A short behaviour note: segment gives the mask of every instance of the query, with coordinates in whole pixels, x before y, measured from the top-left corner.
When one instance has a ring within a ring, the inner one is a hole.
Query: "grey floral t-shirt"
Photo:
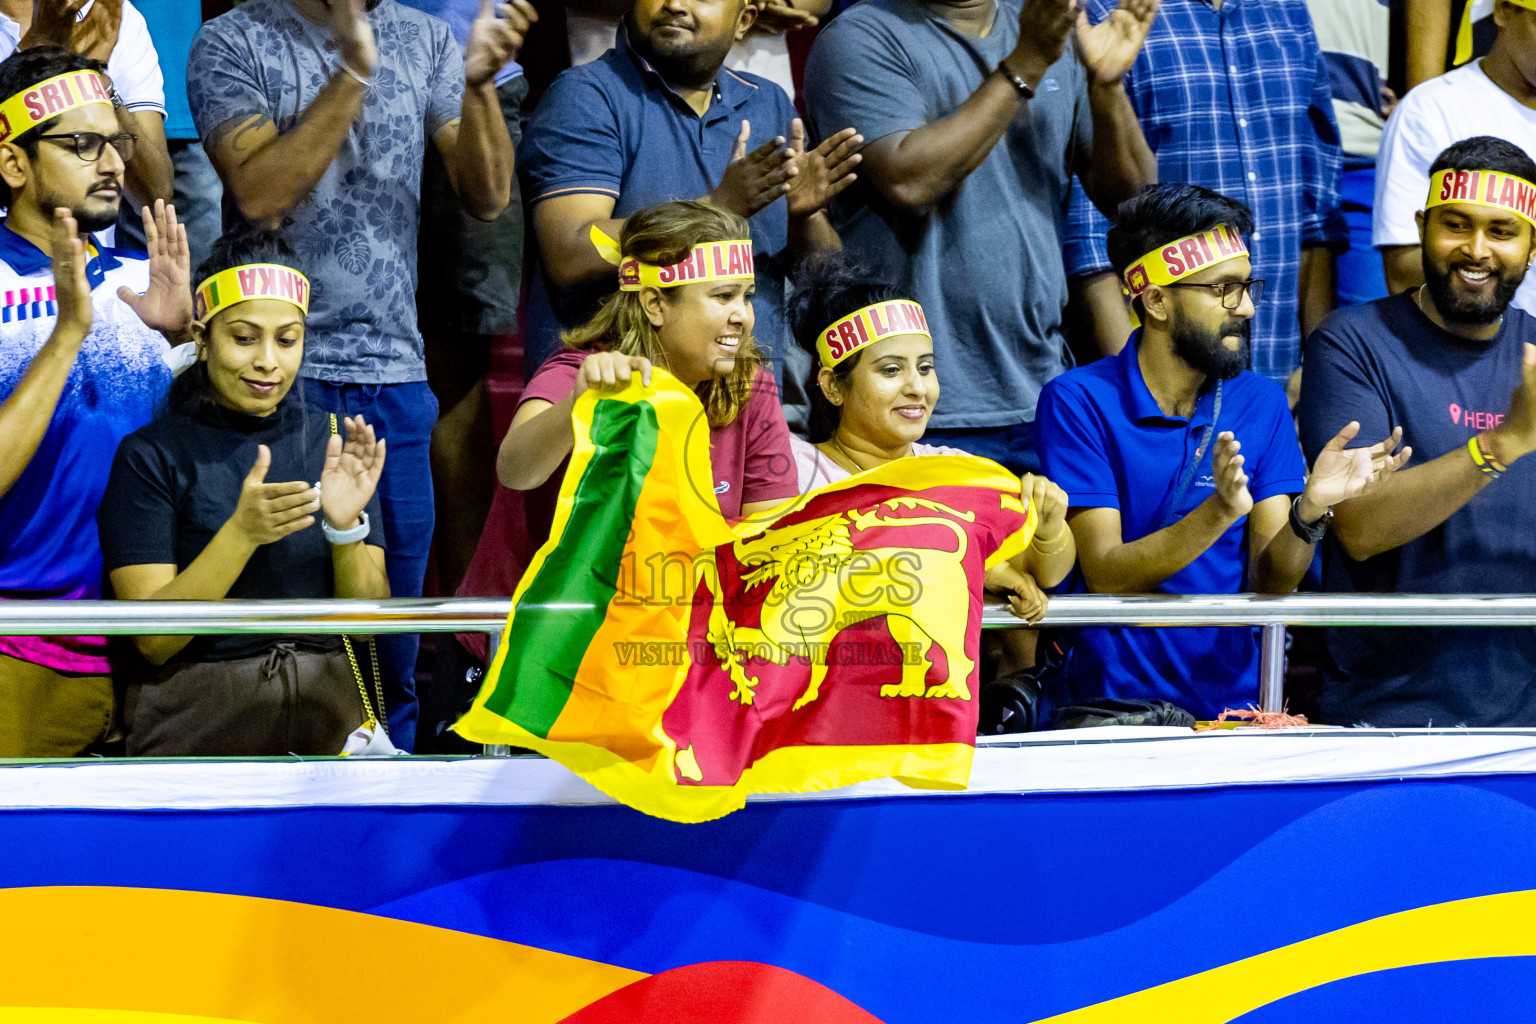
[[[417,244],[421,178],[425,149],[433,133],[460,116],[464,76],[462,54],[445,22],[387,0],[367,15],[382,61],[361,110],[338,154],[310,196],[285,215],[279,232],[300,258],[313,283],[303,375],[332,382],[397,383],[426,379],[423,344],[416,322]],[[191,49],[187,77],[190,103],[200,137],[206,141],[218,126],[256,114],[270,115],[281,133],[290,130],[339,66],[340,56],[329,29],[297,15],[288,0],[250,0],[202,26]],[[241,223],[240,211],[225,197],[225,227]]]

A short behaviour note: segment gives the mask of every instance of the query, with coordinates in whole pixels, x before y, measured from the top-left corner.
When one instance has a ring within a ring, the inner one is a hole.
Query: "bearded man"
[[[1132,294],[1142,325],[1119,355],[1061,375],[1047,385],[1040,399],[1040,442],[1045,474],[1069,494],[1068,522],[1079,550],[1080,590],[1105,593],[1219,594],[1244,592],[1289,593],[1303,577],[1334,507],[1376,488],[1409,454],[1393,454],[1401,435],[1396,431],[1367,449],[1343,450],[1360,428],[1349,422],[1322,448],[1308,476],[1285,395],[1280,386],[1248,369],[1250,323],[1265,282],[1252,279],[1246,240],[1254,222],[1247,206],[1200,185],[1164,184],[1148,187],[1122,205],[1108,239],[1110,257]],[[1108,699],[1167,700],[1206,720],[1228,707],[1243,708],[1258,698],[1258,635],[1254,627],[1086,630],[1073,641],[1067,665],[1048,683],[1047,698],[1057,706]]]
[[[1482,135],[1453,144],[1430,165],[1427,200],[1417,217],[1425,284],[1408,292],[1331,314],[1308,341],[1300,409],[1303,447],[1312,452],[1347,415],[1361,422],[1366,433],[1393,423],[1408,431],[1421,463],[1396,475],[1370,496],[1339,508],[1324,563],[1324,588],[1341,592],[1536,593],[1536,543],[1526,519],[1536,501],[1536,465],[1522,461],[1536,446],[1536,319],[1511,304],[1532,261],[1536,192],[1536,164],[1523,150],[1502,139]],[[1318,711],[1328,723],[1391,726],[1536,726],[1536,631],[1529,628],[1433,628],[1404,632],[1390,629],[1330,629]]]

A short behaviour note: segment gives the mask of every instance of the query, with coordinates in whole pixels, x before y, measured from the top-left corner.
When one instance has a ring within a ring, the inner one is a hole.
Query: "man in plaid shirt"
[[[1148,142],[1157,156],[1159,181],[1201,184],[1245,203],[1255,214],[1256,228],[1248,238],[1255,277],[1266,280],[1265,298],[1252,321],[1252,369],[1285,384],[1300,364],[1301,340],[1334,305],[1333,253],[1347,246],[1348,232],[1339,207],[1339,178],[1342,159],[1327,70],[1304,0],[1166,0],[1139,56],[1123,81]],[[1075,187],[1069,218],[1066,253],[1068,275],[1082,279],[1098,320],[1101,347],[1117,350],[1131,329],[1104,243],[1109,223]],[[1101,21],[1115,6],[1114,0],[1080,0],[1091,21]],[[1106,333],[1107,322],[1124,326]]]

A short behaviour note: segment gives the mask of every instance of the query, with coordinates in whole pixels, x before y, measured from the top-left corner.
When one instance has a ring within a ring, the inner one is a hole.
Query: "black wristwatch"
[[[1305,543],[1317,544],[1325,534],[1334,514],[1332,506],[1328,507],[1320,518],[1313,523],[1307,524],[1299,517],[1300,494],[1291,503],[1289,514],[1289,525],[1294,534]]]
[[[1031,86],[1021,77],[1011,72],[1004,63],[1000,63],[996,69],[1018,92],[1023,100],[1032,100],[1035,95],[1035,89]]]

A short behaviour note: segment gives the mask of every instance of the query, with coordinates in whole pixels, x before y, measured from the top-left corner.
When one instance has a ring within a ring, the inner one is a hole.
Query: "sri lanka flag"
[[[499,649],[474,705],[454,729],[472,741],[532,748],[564,764],[609,795],[644,812],[677,821],[706,821],[741,808],[748,793],[822,790],[885,776],[922,788],[963,788],[968,780],[976,728],[982,578],[986,568],[1023,550],[1033,536],[1037,516],[1020,495],[1020,480],[990,460],[945,455],[900,460],[793,500],[771,521],[732,524],[722,516],[713,493],[707,420],[696,395],[658,368],[648,389],[635,380],[621,393],[585,392],[573,412],[575,443],[550,534],[519,585]]]

